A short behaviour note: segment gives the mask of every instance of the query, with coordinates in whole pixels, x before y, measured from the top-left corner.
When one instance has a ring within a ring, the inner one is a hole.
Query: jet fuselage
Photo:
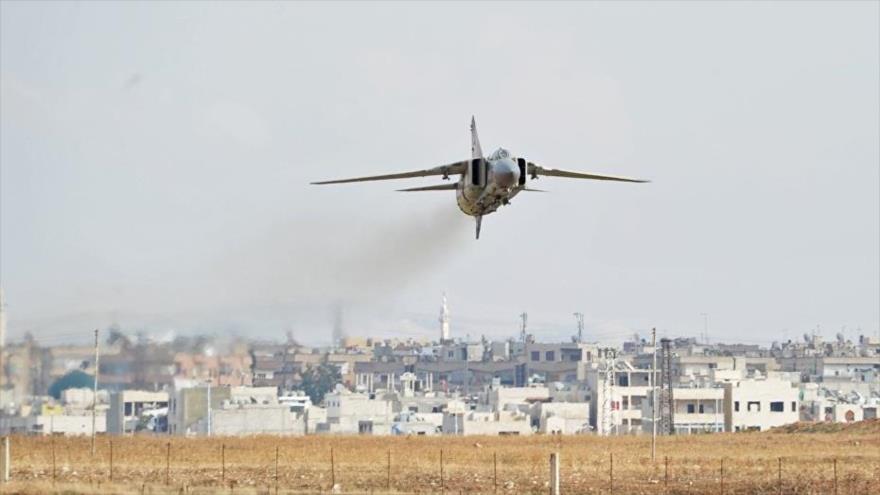
[[[457,204],[462,212],[471,216],[482,216],[496,211],[500,206],[508,204],[515,195],[525,187],[519,183],[521,174],[519,167],[506,150],[500,149],[487,159],[483,160],[476,159],[472,160],[468,171],[462,175],[456,189]]]

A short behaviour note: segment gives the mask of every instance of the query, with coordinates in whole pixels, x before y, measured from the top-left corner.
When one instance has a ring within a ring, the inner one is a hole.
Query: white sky
[[[327,341],[333,304],[344,305],[349,334],[436,334],[441,292],[448,291],[455,335],[514,335],[523,309],[540,340],[566,338],[574,332],[573,311],[586,312],[588,337],[611,342],[655,325],[663,335],[697,335],[707,312],[713,339],[767,343],[811,331],[877,334],[880,324],[880,9],[877,2],[782,2],[387,4],[48,2],[2,2],[0,14],[0,263],[13,339],[28,330],[48,342],[117,322],[129,330],[227,332],[279,339],[287,328],[308,343]],[[552,194],[522,194],[508,207],[484,219],[481,241],[473,240],[473,220],[458,213],[452,192],[396,193],[397,188],[437,183],[437,179],[318,187],[308,181],[427,168],[469,157],[469,117],[475,114],[485,152],[502,146],[545,166],[652,179],[651,185],[623,184],[545,178],[536,185]]]

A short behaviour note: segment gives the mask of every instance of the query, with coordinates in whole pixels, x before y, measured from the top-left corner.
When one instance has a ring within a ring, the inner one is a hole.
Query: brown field
[[[659,438],[656,463],[650,460],[650,438],[643,437],[543,436],[521,437],[259,437],[237,438],[98,437],[96,455],[91,458],[89,438],[12,437],[12,482],[0,489],[4,493],[115,493],[196,494],[219,493],[329,493],[335,482],[342,493],[510,493],[548,493],[550,452],[561,452],[562,493],[669,494],[699,493],[736,494],[873,494],[880,493],[880,422],[869,424],[830,433],[779,433],[745,433]],[[275,465],[276,447],[278,452],[277,487]],[[391,460],[390,479],[388,465],[389,451]]]

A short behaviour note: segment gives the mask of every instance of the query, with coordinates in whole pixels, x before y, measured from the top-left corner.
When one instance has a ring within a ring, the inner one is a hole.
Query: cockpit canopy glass
[[[493,153],[489,158],[491,160],[496,160],[508,158],[510,157],[510,155],[509,151],[503,148],[500,148],[494,152]]]

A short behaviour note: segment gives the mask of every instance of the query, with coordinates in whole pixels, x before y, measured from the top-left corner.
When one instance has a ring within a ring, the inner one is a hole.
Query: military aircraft
[[[500,206],[509,204],[511,199],[522,191],[545,192],[527,187],[527,179],[535,180],[543,176],[641,183],[649,181],[544,168],[522,157],[514,157],[505,148],[500,148],[487,157],[483,155],[477,132],[475,120],[472,116],[471,129],[471,143],[472,158],[424,170],[383,175],[314,182],[310,184],[318,185],[437,176],[442,176],[442,180],[449,180],[451,175],[460,175],[459,181],[452,183],[404,189],[398,190],[403,192],[456,190],[457,204],[462,212],[476,218],[476,238],[479,239],[482,217],[496,211]]]

